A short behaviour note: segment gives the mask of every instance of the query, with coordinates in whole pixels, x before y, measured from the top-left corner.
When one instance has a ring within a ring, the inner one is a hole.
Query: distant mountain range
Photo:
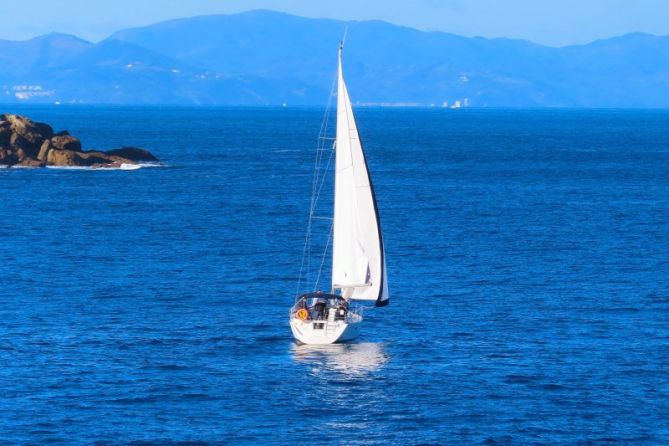
[[[451,106],[455,104],[484,107],[669,107],[669,38],[637,33],[577,46],[552,48],[520,40],[471,38],[438,32],[424,32],[379,21],[345,22],[327,19],[310,19],[261,10],[238,14],[195,17],[120,31],[99,43],[91,43],[70,35],[52,34],[25,41],[0,40],[0,102],[55,103],[273,105],[324,105],[334,79],[337,45],[348,25],[344,64],[352,98],[362,104]]]

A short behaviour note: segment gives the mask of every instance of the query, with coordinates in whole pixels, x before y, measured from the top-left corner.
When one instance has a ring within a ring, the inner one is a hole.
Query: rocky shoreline
[[[90,150],[83,150],[79,139],[71,135],[67,131],[55,132],[52,127],[44,123],[34,122],[27,117],[10,114],[0,114],[0,166],[15,167],[45,167],[50,166],[73,167],[108,168],[120,168],[125,165],[139,165],[143,163],[158,163],[159,159],[146,150],[134,147],[125,147],[108,151]]]

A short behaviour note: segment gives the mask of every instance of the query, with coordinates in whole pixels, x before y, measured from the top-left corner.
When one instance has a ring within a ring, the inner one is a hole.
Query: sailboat
[[[336,138],[334,144],[335,157],[334,190],[334,207],[332,229],[332,279],[330,292],[314,291],[299,295],[290,311],[290,326],[296,341],[305,344],[330,344],[351,341],[359,335],[363,319],[361,307],[354,307],[353,302],[373,302],[376,307],[386,306],[389,302],[384,246],[375,194],[345,81],[343,75],[342,60],[343,42],[339,47],[338,53]]]

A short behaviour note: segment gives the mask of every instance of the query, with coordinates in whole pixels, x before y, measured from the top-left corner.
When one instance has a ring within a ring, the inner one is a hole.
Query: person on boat
[[[318,298],[315,303],[313,307],[315,312],[315,319],[321,320],[325,319],[326,308],[327,306],[327,301],[326,299]]]
[[[344,300],[337,300],[332,306],[335,310],[335,320],[345,320],[347,310],[346,303]]]

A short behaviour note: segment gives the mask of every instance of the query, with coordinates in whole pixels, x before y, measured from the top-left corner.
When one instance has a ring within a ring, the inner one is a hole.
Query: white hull
[[[353,340],[359,335],[362,323],[362,317],[356,314],[355,317],[350,317],[345,321],[341,320],[337,321],[327,320],[301,320],[295,317],[290,317],[290,323],[291,329],[296,340],[303,344],[319,345],[345,342]]]

